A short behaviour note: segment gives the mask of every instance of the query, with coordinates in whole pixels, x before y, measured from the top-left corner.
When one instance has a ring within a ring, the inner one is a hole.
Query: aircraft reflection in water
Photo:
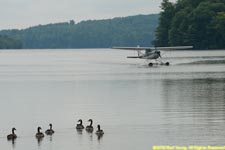
[[[148,66],[159,65],[164,65],[168,66],[171,64],[168,62],[163,62],[162,59],[161,52],[160,50],[166,51],[171,50],[169,51],[176,50],[186,50],[191,49],[194,47],[192,46],[182,46],[166,47],[142,47],[136,46],[138,47],[113,47],[113,49],[129,50],[133,50],[137,51],[137,56],[129,56],[126,58],[136,58],[149,60]]]

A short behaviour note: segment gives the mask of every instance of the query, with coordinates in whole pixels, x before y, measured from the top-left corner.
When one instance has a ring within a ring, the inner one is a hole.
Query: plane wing
[[[147,49],[152,50],[156,48],[154,47],[112,47],[112,49],[116,49],[127,50],[135,50],[140,51],[138,50],[142,51],[140,50],[146,50]]]
[[[157,50],[184,50],[193,49],[193,46],[174,46],[170,47],[156,47]]]
[[[166,47],[141,47],[137,46],[139,47],[112,47],[112,49],[116,49],[127,50],[135,50],[139,51],[146,50],[182,50],[193,49],[193,46],[180,46]]]

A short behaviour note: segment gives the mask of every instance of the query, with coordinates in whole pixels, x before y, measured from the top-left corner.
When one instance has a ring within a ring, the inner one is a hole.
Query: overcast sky
[[[101,19],[141,14],[145,14],[160,13],[160,4],[163,0],[0,0],[0,29],[25,28],[36,25],[41,24],[46,24],[50,23],[63,22],[71,20],[78,22],[82,20],[95,19]],[[177,0],[175,0],[169,0],[173,2]]]

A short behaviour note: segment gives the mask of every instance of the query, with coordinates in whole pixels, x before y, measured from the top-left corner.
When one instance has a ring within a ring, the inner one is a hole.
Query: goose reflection
[[[49,141],[52,142],[53,141],[53,137],[51,136],[49,136]]]
[[[98,142],[99,141],[102,139],[103,135],[97,135]]]
[[[42,142],[43,138],[35,138],[37,139],[38,147],[40,147]]]
[[[12,148],[15,149],[16,147],[16,139],[11,139],[13,140],[8,140],[8,143],[9,141],[12,145]]]
[[[77,133],[80,135],[84,134],[83,133],[81,129],[77,129]]]

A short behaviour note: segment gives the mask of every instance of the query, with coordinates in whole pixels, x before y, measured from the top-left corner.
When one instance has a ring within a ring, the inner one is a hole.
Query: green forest
[[[22,47],[22,42],[19,40],[15,38],[10,37],[5,35],[3,36],[4,35],[0,35],[0,49],[21,49]]]
[[[22,48],[27,49],[43,49],[47,48],[51,49],[58,48],[108,48],[114,46],[138,46],[136,45],[145,46],[151,46],[151,41],[154,40],[155,34],[155,30],[158,24],[159,15],[155,14],[151,15],[141,15],[125,17],[111,19],[99,20],[92,20],[84,21],[77,23],[72,20],[68,22],[58,23],[53,24],[41,25],[36,26],[21,30],[4,30],[0,31],[0,35],[6,35],[13,38],[18,39],[22,42]]]
[[[156,30],[156,38],[154,42],[155,46],[166,46],[187,45],[193,45],[195,49],[225,49],[225,0],[178,0],[175,4],[170,2],[167,0],[163,0],[161,7],[163,11],[160,13],[159,24]]]

